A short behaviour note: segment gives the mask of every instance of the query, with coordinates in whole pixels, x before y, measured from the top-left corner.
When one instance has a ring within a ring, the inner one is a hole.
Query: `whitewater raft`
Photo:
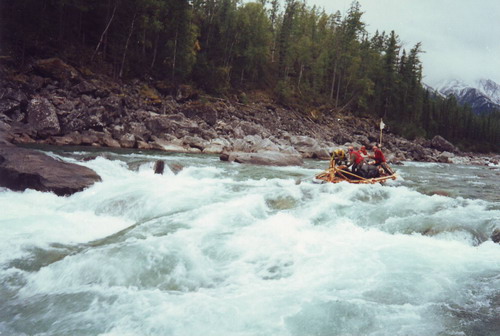
[[[323,182],[338,183],[342,182],[346,182],[356,184],[368,184],[383,183],[388,180],[396,180],[396,173],[388,175],[382,174],[380,176],[371,178],[365,178],[348,171],[346,166],[336,166],[335,164],[331,164],[329,168],[323,172],[315,176],[315,181],[322,183]]]

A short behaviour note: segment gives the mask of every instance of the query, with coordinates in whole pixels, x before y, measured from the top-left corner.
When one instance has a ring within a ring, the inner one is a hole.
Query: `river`
[[[328,335],[489,336],[500,335],[500,246],[489,239],[493,230],[500,227],[500,167],[483,167],[409,162],[395,167],[400,177],[383,185],[315,184],[311,178],[327,166],[327,162],[309,161],[302,167],[263,167],[222,162],[215,156],[130,152],[108,152],[88,162],[80,159],[97,154],[86,149],[49,150],[50,155],[93,168],[104,180],[82,192],[66,197],[29,190],[19,193],[0,188],[0,335],[81,335],[286,336]],[[153,162],[159,158],[172,167],[184,167],[176,174],[167,168],[163,175],[153,174]]]

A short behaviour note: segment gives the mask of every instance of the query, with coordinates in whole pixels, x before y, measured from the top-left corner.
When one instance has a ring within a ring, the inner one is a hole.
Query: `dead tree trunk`
[[[159,34],[157,31],[155,39],[155,43],[154,48],[152,61],[150,67],[150,69],[153,69],[156,59],[158,46],[159,40]]]
[[[334,92],[335,84],[337,69],[337,63],[336,61],[334,68],[332,79],[331,85],[330,96],[330,101],[334,100],[333,99],[333,96]]]
[[[174,44],[174,51],[172,69],[172,82],[176,81],[175,80],[176,61],[177,55],[178,34],[178,29],[176,29],[175,39]]]
[[[337,91],[336,96],[336,100],[335,107],[338,108],[339,97],[340,91],[340,84],[342,73],[340,73],[338,78]]]
[[[123,54],[120,70],[119,75],[120,78],[122,78],[125,61],[129,43],[132,33],[133,33],[136,16],[137,13],[134,13],[134,17],[133,18],[128,36],[126,42]]]
[[[102,34],[101,35],[99,42],[91,58],[91,61],[93,61],[100,47],[109,28],[113,20],[117,6],[116,2],[111,16],[109,21]]]
[[[302,94],[300,88],[302,78],[303,74],[304,65],[302,62],[300,66],[300,71],[298,80],[297,87],[299,93]]]

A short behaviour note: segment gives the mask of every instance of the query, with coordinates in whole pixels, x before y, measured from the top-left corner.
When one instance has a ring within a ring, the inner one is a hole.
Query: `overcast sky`
[[[393,29],[401,40],[404,49],[408,51],[418,42],[422,42],[422,48],[425,52],[420,56],[424,69],[424,83],[434,85],[446,79],[458,79],[468,82],[481,78],[491,79],[500,85],[500,0],[359,0],[363,14],[362,20],[367,26],[368,32],[372,34],[377,30],[389,32]],[[338,10],[345,15],[353,0],[305,0],[309,6],[316,5],[324,8],[330,15]]]

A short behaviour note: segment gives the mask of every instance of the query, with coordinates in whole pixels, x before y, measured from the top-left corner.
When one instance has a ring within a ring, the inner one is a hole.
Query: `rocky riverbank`
[[[337,113],[320,108],[307,111],[299,111],[281,106],[264,94],[255,93],[222,99],[205,96],[188,86],[170,87],[163,82],[134,80],[129,82],[119,82],[85,69],[78,69],[56,58],[33,61],[27,68],[21,70],[9,65],[8,60],[3,60],[0,69],[0,132],[4,142],[16,144],[36,143],[63,146],[96,146],[114,148],[135,148],[143,150],[150,149],[177,152],[220,154],[222,159],[261,164],[300,164],[303,158],[327,159],[334,148],[352,145],[369,145],[379,141],[379,129],[375,121]],[[417,161],[475,164],[498,164],[498,157],[475,155],[461,152],[449,142],[440,137],[428,140],[409,141],[386,132],[383,139],[383,148],[390,162]]]

